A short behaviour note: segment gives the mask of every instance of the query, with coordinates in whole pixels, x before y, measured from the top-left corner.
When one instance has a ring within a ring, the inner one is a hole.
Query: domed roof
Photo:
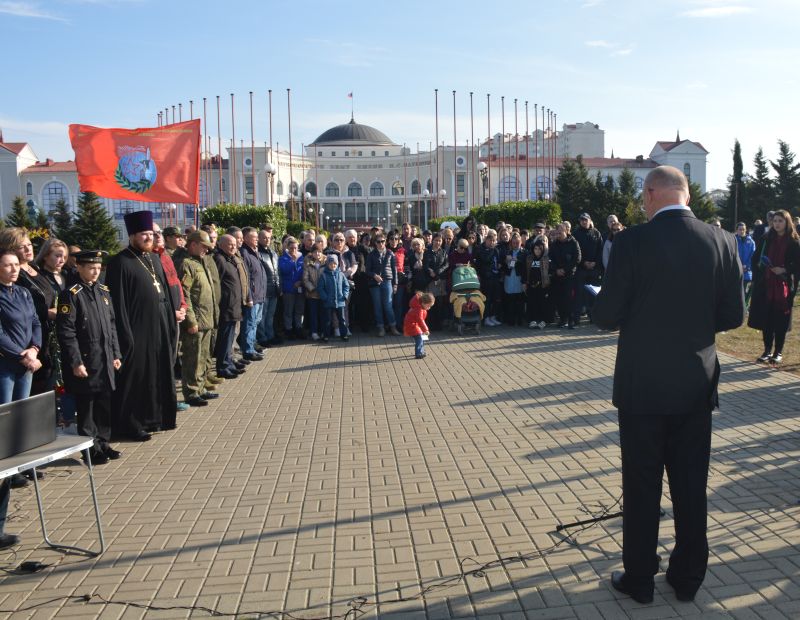
[[[393,145],[392,140],[382,132],[372,127],[356,123],[352,117],[349,123],[336,126],[324,132],[314,141],[314,145],[330,144],[335,143],[358,144],[381,145]]]

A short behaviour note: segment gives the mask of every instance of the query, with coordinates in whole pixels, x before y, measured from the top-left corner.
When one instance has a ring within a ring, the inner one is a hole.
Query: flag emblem
[[[155,163],[150,156],[150,149],[143,146],[118,146],[117,153],[119,158],[117,168],[115,172],[115,180],[123,189],[142,194],[148,191],[156,181],[157,171]]]

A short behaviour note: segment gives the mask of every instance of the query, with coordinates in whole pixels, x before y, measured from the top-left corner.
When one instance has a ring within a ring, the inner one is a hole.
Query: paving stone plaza
[[[94,559],[51,551],[43,543],[32,487],[13,491],[6,531],[23,536],[16,553],[1,553],[0,564],[9,569],[28,559],[53,565],[34,575],[0,575],[0,608],[15,618],[203,618],[207,612],[176,609],[161,611],[68,598],[95,593],[108,600],[157,606],[201,606],[248,617],[301,618],[517,619],[712,618],[763,619],[800,617],[800,386],[798,377],[722,356],[721,410],[715,413],[709,496],[710,564],[706,582],[693,603],[679,603],[660,572],[653,605],[642,606],[612,590],[608,578],[621,565],[621,518],[607,520],[567,539],[554,532],[557,525],[618,510],[621,483],[616,413],[610,402],[616,338],[590,327],[572,332],[499,328],[475,338],[433,334],[425,360],[414,360],[411,339],[357,336],[348,343],[300,344],[269,349],[266,361],[251,364],[245,375],[220,387],[221,397],[209,406],[179,414],[179,428],[142,444],[122,444],[123,458],[95,469],[108,550]],[[77,459],[48,468],[41,487],[54,539],[88,546],[96,537],[85,472]],[[664,487],[661,557],[665,569],[672,538],[671,503]]]

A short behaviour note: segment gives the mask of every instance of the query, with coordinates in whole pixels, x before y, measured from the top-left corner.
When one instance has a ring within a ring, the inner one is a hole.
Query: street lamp
[[[422,224],[422,229],[427,228],[428,222],[428,200],[430,196],[430,192],[427,188],[422,191],[423,201],[424,221]]]
[[[311,197],[310,193],[306,191],[303,195],[303,203],[304,215],[303,219],[305,219],[305,216],[309,213],[313,213],[313,209],[309,206],[310,207],[306,207],[306,203],[310,201]]]
[[[444,202],[447,196],[447,194],[446,190],[442,189],[438,191],[438,198],[441,203],[445,203]],[[440,213],[440,215],[445,215],[444,213]]]
[[[487,204],[486,199],[486,190],[488,182],[488,165],[482,161],[477,164],[477,169],[480,175],[482,188],[483,192],[483,198],[482,202],[484,208]]]
[[[321,226],[323,223],[323,216],[325,212],[324,208],[320,206],[318,209],[318,226]]]
[[[273,193],[274,177],[277,172],[277,167],[273,164],[268,161],[264,167],[264,171],[267,177],[269,188],[269,198],[270,204],[273,204]]]

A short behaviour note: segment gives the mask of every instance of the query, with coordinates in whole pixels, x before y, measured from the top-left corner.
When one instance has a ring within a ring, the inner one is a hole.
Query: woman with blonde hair
[[[66,282],[64,277],[62,271],[69,256],[69,250],[66,243],[58,239],[51,237],[45,241],[35,258],[34,263],[41,273],[43,273],[48,280],[56,296],[65,288]]]
[[[42,331],[42,345],[38,357],[43,366],[34,374],[31,392],[33,396],[53,389],[52,383],[53,367],[48,345],[50,336],[53,332],[56,315],[56,308],[57,296],[54,292],[47,277],[36,269],[34,262],[34,252],[33,245],[27,231],[23,228],[13,227],[0,231],[0,250],[9,250],[14,251],[18,258],[20,267],[17,285],[27,289],[31,294]]]

